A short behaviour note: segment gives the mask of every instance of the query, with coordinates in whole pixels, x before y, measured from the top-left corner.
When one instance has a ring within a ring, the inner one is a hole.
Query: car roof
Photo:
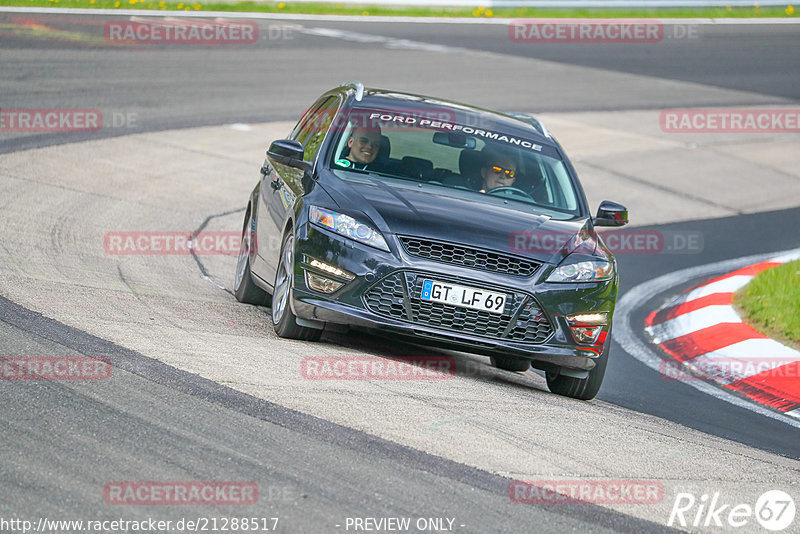
[[[444,113],[451,113],[456,117],[455,121],[469,117],[481,119],[477,124],[490,125],[496,129],[526,137],[539,143],[545,143],[552,146],[558,144],[540,121],[534,117],[523,113],[503,113],[454,101],[417,94],[373,88],[366,88],[358,82],[351,82],[336,89],[351,93],[345,104],[346,109],[361,108],[421,114],[427,111],[439,109]]]

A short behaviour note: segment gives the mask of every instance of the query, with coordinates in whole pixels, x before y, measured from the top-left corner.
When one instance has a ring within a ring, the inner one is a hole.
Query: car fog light
[[[604,326],[607,322],[607,312],[599,312],[595,313],[585,313],[572,315],[567,317],[568,324],[576,341],[582,344],[592,344],[596,342]]]
[[[602,326],[596,326],[592,327],[584,326],[570,326],[572,333],[578,343],[587,344],[591,344],[596,341],[602,329]]]
[[[320,261],[310,256],[304,255],[304,261],[310,266],[322,271],[347,280],[352,280],[356,277],[354,274],[329,264]]]
[[[311,289],[325,293],[332,293],[336,291],[344,285],[343,283],[306,271],[306,280],[307,284]]]

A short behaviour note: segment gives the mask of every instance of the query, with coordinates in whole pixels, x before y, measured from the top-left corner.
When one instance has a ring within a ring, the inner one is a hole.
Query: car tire
[[[546,371],[546,377],[548,388],[552,393],[580,400],[592,400],[598,393],[602,384],[607,364],[611,337],[609,331],[607,344],[599,357],[595,360],[596,364],[594,368],[589,372],[589,376],[583,379],[576,378],[563,375],[558,372]]]
[[[493,356],[490,358],[493,366],[500,369],[515,372],[522,372],[527,371],[530,367],[530,361],[526,359],[513,358],[498,356]]]
[[[281,248],[275,280],[271,315],[275,332],[279,337],[299,340],[316,341],[320,339],[322,330],[305,327],[298,325],[294,314],[291,308],[291,295],[294,270],[294,235],[290,230],[284,238]]]
[[[250,266],[250,261],[253,249],[253,242],[254,230],[252,227],[252,217],[250,212],[248,211],[244,222],[239,254],[238,256],[234,281],[234,295],[239,302],[256,305],[267,306],[271,306],[271,296],[265,291],[255,284],[252,278]]]

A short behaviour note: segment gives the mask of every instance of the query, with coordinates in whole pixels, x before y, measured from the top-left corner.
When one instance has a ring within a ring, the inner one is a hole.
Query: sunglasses
[[[498,166],[495,165],[488,168],[494,173],[502,173],[508,178],[514,178],[515,176],[515,171],[510,169],[508,169]]]

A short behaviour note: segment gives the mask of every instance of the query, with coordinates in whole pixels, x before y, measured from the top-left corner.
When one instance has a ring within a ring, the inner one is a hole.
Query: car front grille
[[[480,270],[484,270],[521,277],[528,277],[534,274],[539,267],[539,263],[527,259],[495,252],[452,243],[408,236],[398,236],[404,248],[409,255]]]
[[[554,330],[535,299],[527,293],[504,291],[507,297],[502,315],[485,311],[454,306],[420,299],[423,281],[431,276],[409,271],[398,271],[377,282],[365,293],[364,302],[368,309],[376,314],[419,325],[423,325],[448,331],[465,333],[486,338],[524,343],[542,343],[548,339]],[[479,287],[476,283],[435,275],[436,280]],[[496,288],[486,288],[496,292]]]

